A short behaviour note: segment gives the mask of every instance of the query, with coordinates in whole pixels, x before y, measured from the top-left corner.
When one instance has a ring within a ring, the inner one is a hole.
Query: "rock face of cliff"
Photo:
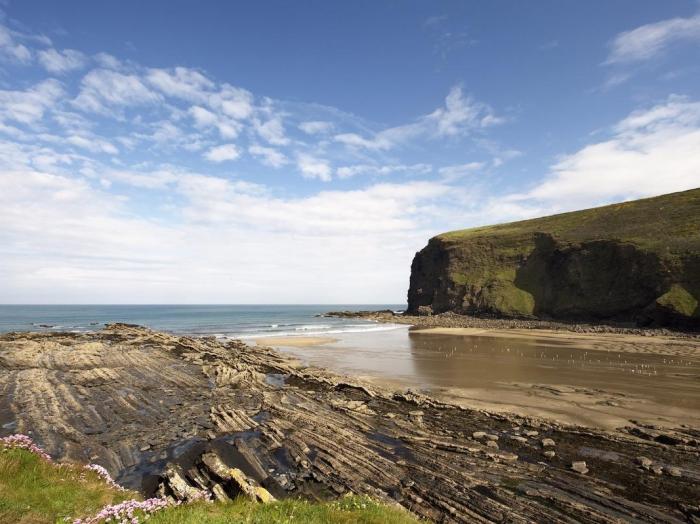
[[[416,254],[412,264],[408,303],[409,313],[441,312],[450,311],[466,314],[582,320],[634,321],[641,325],[671,326],[700,329],[700,188],[689,191],[531,220],[446,233],[432,238],[426,247]]]

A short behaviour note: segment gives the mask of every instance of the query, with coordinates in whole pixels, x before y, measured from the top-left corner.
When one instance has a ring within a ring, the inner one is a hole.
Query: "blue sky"
[[[411,257],[432,235],[447,230],[531,217],[700,186],[700,3],[695,1],[381,2],[259,2],[243,5],[227,2],[23,2],[3,2],[0,32],[0,302],[167,303],[399,303],[405,299]]]

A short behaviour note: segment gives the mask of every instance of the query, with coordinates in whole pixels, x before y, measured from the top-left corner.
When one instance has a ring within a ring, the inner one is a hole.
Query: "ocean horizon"
[[[351,311],[388,309],[400,311],[406,308],[405,304],[203,304],[71,304],[53,305],[31,304],[15,305],[0,305],[0,333],[16,331],[56,331],[83,332],[99,330],[107,324],[117,322],[141,325],[152,329],[195,336],[214,336],[222,338],[252,338],[266,336],[320,335],[362,332],[383,331],[394,328],[390,325],[356,319],[329,318],[320,316],[330,311],[347,310]]]

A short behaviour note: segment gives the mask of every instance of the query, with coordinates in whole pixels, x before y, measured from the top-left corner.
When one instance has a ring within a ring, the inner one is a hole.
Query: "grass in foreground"
[[[203,502],[166,509],[153,515],[148,522],[155,524],[191,524],[195,523],[210,524],[248,523],[263,524],[291,523],[376,524],[412,524],[418,521],[407,512],[399,508],[392,508],[362,496],[350,496],[334,502],[314,503],[292,500],[286,500],[264,505],[242,500],[237,500],[231,503],[209,503]]]
[[[0,443],[0,524],[49,524],[68,522],[81,518],[90,523],[106,521],[93,518],[105,507],[131,500],[142,500],[136,492],[118,489],[107,482],[96,472],[79,465],[56,464],[31,451],[7,446]],[[333,502],[313,503],[296,500],[285,500],[265,505],[242,500],[225,503],[199,502],[177,506],[171,506],[155,511],[147,516],[138,508],[133,513],[134,520],[115,519],[109,522],[135,523],[147,521],[154,524],[169,524],[308,523],[408,524],[417,522],[416,518],[400,508],[390,507],[363,496],[350,496]]]
[[[53,523],[67,517],[72,519],[78,516],[94,514],[107,504],[112,504],[136,497],[136,493],[128,491],[120,491],[106,484],[95,472],[87,470],[83,467],[49,462],[26,450],[0,447],[0,523],[15,523],[28,524]]]

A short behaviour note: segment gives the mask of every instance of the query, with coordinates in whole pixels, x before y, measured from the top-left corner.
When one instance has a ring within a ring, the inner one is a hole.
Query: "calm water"
[[[339,334],[346,333],[391,330],[394,326],[353,319],[320,318],[316,316],[332,310],[387,309],[402,310],[406,305],[389,304],[385,305],[57,305],[0,305],[0,332],[17,331],[87,331],[101,329],[106,323],[117,322],[133,323],[168,332],[183,334],[246,338],[257,336]]]

